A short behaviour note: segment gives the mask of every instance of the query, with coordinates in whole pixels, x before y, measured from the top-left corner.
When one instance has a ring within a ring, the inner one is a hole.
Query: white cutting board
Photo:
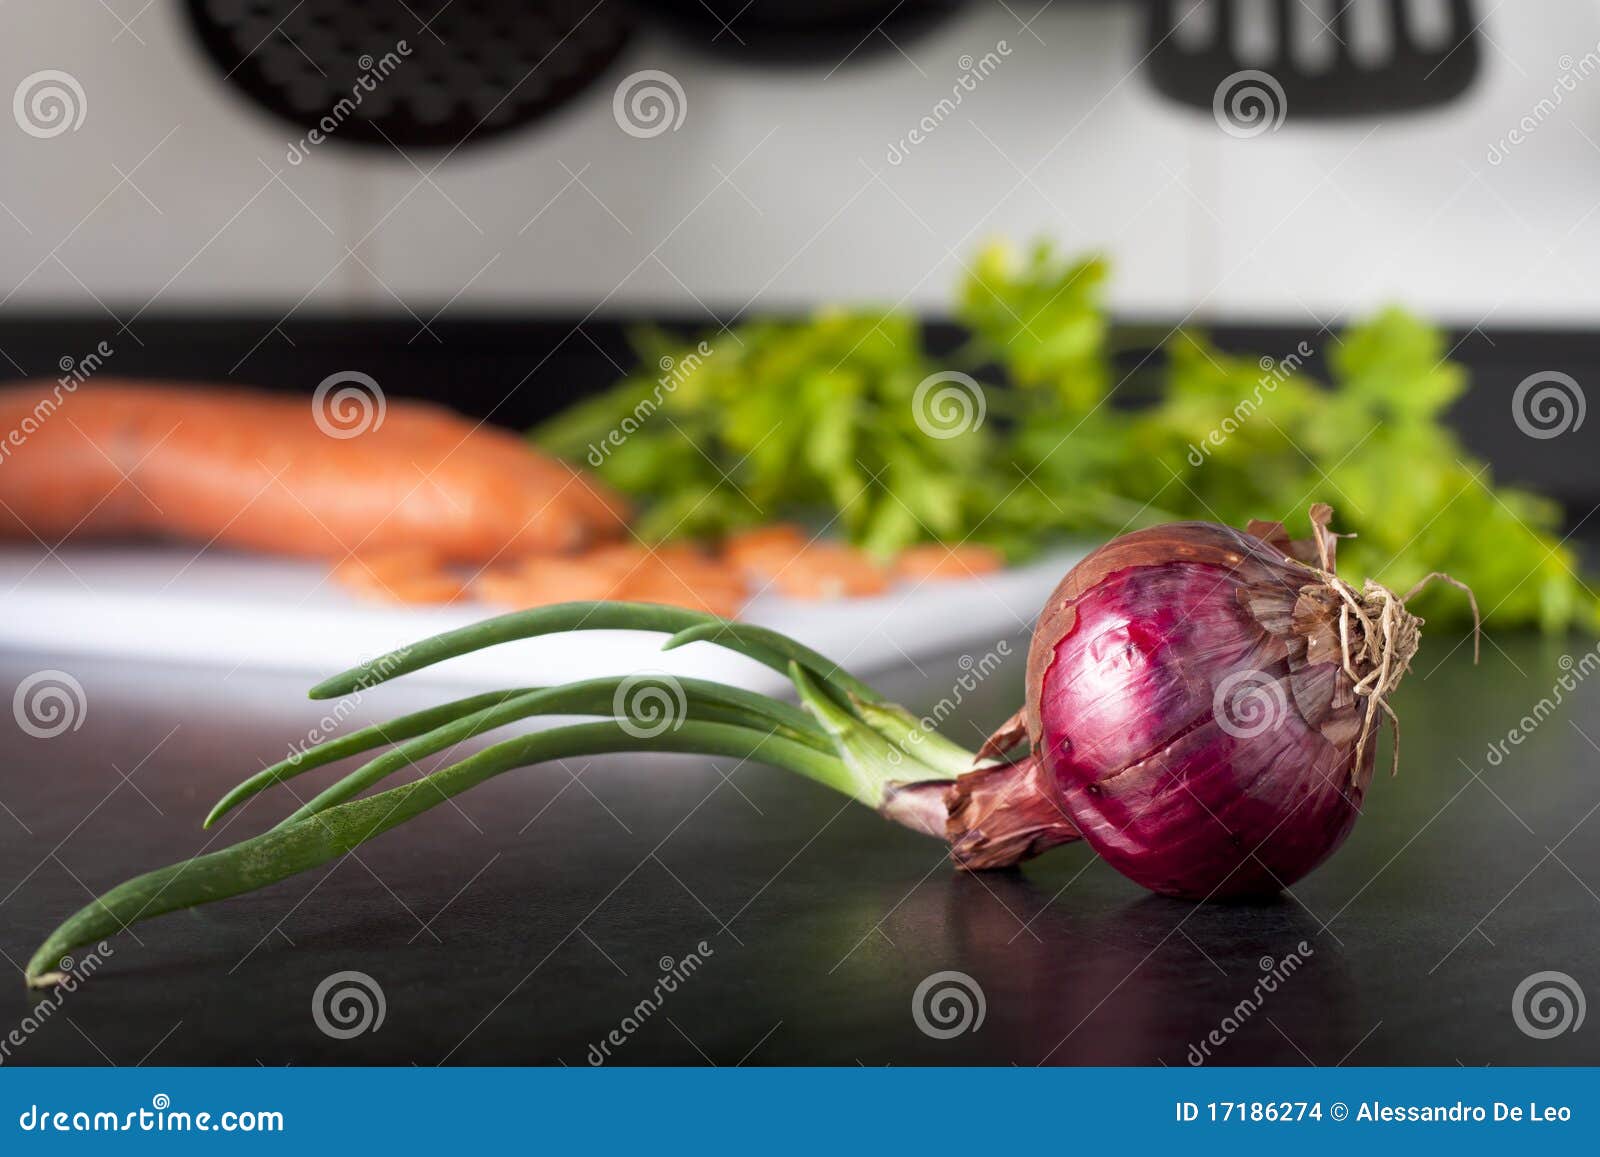
[[[484,603],[435,608],[385,605],[361,600],[329,580],[323,564],[172,546],[42,548],[11,545],[0,550],[0,648],[209,665],[227,673],[245,667],[303,672],[308,683],[408,643],[500,612]],[[1005,639],[1011,645],[1029,629],[1045,598],[1083,551],[1079,549],[980,578],[901,585],[880,596],[809,603],[763,593],[747,606],[744,619],[782,631],[862,675],[929,656],[966,651],[976,659]],[[634,632],[589,631],[517,641],[456,658],[406,677],[468,688],[540,685],[646,670],[732,681],[767,693],[788,685],[781,676],[741,656],[706,643],[660,653],[661,636]]]

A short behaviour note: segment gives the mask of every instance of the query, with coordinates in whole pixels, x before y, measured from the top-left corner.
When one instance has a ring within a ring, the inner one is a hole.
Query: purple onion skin
[[[1357,817],[1368,775],[1352,776],[1355,743],[1336,745],[1302,719],[1288,680],[1289,664],[1274,640],[1240,603],[1240,588],[1263,581],[1259,555],[1244,568],[1193,561],[1168,561],[1113,570],[1070,598],[1070,626],[1052,649],[1034,657],[1037,677],[1030,700],[1038,749],[1059,790],[1061,804],[1090,844],[1118,871],[1156,893],[1194,899],[1275,893],[1299,880],[1342,844]],[[1270,559],[1284,570],[1276,583],[1303,585],[1305,573]],[[1216,709],[1218,689],[1232,675],[1237,692]]]

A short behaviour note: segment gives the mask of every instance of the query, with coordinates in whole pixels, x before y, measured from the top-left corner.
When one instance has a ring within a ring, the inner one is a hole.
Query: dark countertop
[[[615,1063],[962,1063],[1185,1064],[1190,1047],[1218,1029],[1215,1064],[1592,1064],[1600,1062],[1600,1024],[1541,1041],[1518,1030],[1512,994],[1530,974],[1556,969],[1600,998],[1600,676],[1583,682],[1495,767],[1486,752],[1544,698],[1584,643],[1496,637],[1477,670],[1456,638],[1430,638],[1397,702],[1405,727],[1402,775],[1375,783],[1365,815],[1341,853],[1283,897],[1250,905],[1193,905],[1147,895],[1076,846],[1056,850],[1018,873],[970,877],[951,872],[937,847],[782,771],[681,757],[605,758],[507,775],[362,848],[357,857],[229,903],[161,918],[113,941],[114,955],[2,1059],[11,1064],[584,1063],[590,1048],[616,1029]],[[94,892],[207,845],[198,822],[219,793],[302,736],[324,709],[302,698],[310,678],[170,668],[0,652],[0,690],[45,667],[67,668],[86,688],[83,726],[50,740],[0,726],[0,950],[17,968],[54,923]],[[343,969],[369,973],[385,993],[382,1029],[341,1041],[319,1031],[310,1012],[318,982]],[[981,985],[987,1012],[980,1028],[943,1040],[923,1034],[912,1016],[913,993],[926,976],[959,969]],[[1021,696],[1020,648],[1005,668],[967,696],[951,726],[966,738],[1006,716]],[[927,711],[961,672],[952,656],[875,680],[892,696]],[[653,994],[665,957],[674,965],[701,950],[700,968],[630,1028],[624,1023]],[[1298,970],[1232,1025],[1269,956],[1276,968],[1306,941]],[[259,796],[223,834],[226,841],[260,830],[288,809],[285,794]],[[43,1009],[17,978],[0,989],[0,1037]],[[449,693],[399,686],[368,697],[361,713],[396,714]]]

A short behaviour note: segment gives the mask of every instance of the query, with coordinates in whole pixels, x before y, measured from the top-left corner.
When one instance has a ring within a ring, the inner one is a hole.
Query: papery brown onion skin
[[[1371,771],[1372,739],[1358,768],[1347,708],[1332,712],[1329,700],[1349,704],[1349,681],[1334,663],[1307,664],[1305,641],[1281,613],[1316,576],[1253,535],[1208,523],[1177,523],[1123,536],[1090,555],[1067,576],[1045,607],[1030,650],[1027,710],[1028,733],[1055,782],[1060,804],[1087,841],[1117,870],[1154,892],[1193,899],[1274,893],[1300,879],[1340,845],[1353,827]]]

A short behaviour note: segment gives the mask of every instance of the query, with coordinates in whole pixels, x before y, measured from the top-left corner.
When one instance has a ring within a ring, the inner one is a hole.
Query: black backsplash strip
[[[0,322],[0,379],[60,376],[63,359],[82,360],[104,340],[112,350],[101,374],[226,382],[305,392],[335,371],[356,370],[375,377],[388,396],[429,398],[513,428],[527,427],[581,396],[612,383],[637,360],[626,336],[635,323],[615,320],[503,319],[439,320],[425,328],[412,319],[303,319],[276,323],[272,315],[141,319],[126,333],[108,318],[11,317]],[[1562,371],[1584,386],[1600,382],[1600,331],[1477,330],[1452,336],[1453,358],[1470,369],[1474,386],[1449,415],[1468,446],[1493,464],[1496,479],[1527,484],[1564,502],[1577,522],[1600,501],[1600,414],[1560,437],[1542,440],[1523,435],[1512,419],[1511,398],[1518,383],[1536,371]],[[1280,357],[1303,341],[1317,354],[1307,363],[1316,373],[1332,338],[1303,326],[1209,326],[1213,339],[1224,349]],[[928,342],[935,352],[958,345],[961,332],[947,323],[932,324]],[[1119,357],[1126,369],[1149,360],[1149,350],[1136,345]],[[690,333],[706,329],[704,322],[651,322]],[[1133,337],[1165,334],[1164,326],[1140,325],[1126,331]]]

